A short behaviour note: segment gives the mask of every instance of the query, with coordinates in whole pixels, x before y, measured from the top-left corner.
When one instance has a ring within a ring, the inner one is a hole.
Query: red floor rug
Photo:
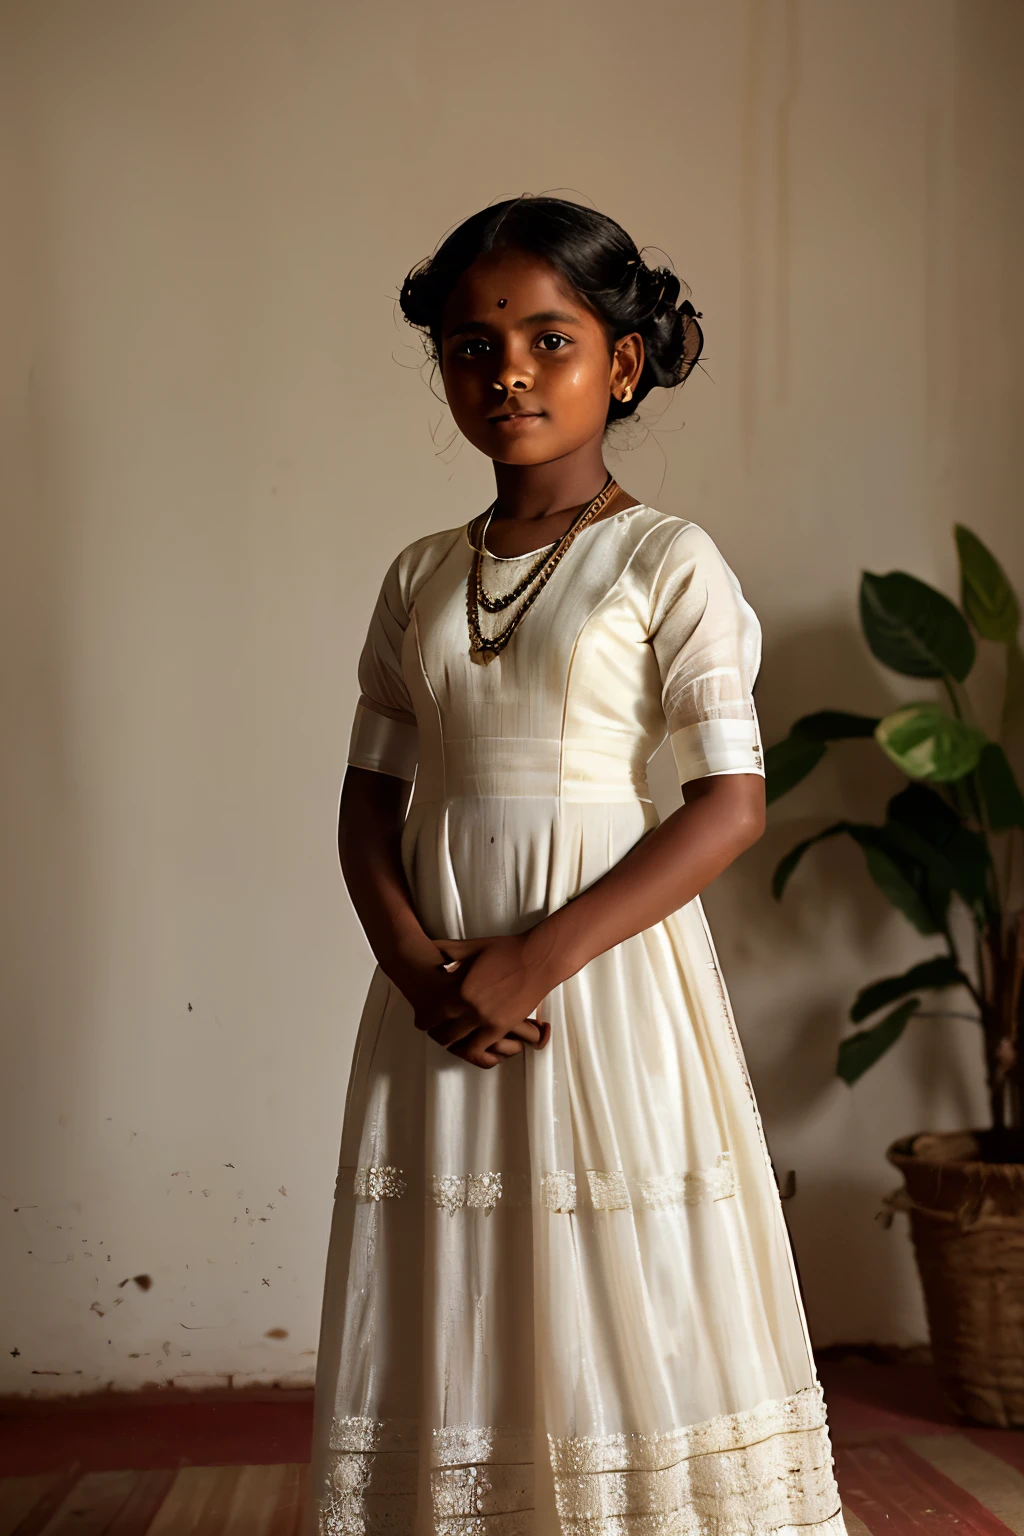
[[[0,1536],[296,1536],[302,1518],[312,1405],[308,1393],[282,1393],[242,1398],[220,1395],[190,1400],[107,1398],[100,1402],[9,1409],[0,1422]],[[924,1366],[878,1365],[851,1359],[822,1366],[838,1479],[849,1536],[948,1532],[950,1536],[1024,1535],[1024,1436],[1016,1432],[973,1428],[957,1422],[945,1409],[932,1372]]]

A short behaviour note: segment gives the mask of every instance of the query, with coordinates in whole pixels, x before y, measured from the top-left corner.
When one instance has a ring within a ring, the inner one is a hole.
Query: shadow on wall
[[[779,1126],[797,1125],[835,1086],[836,1051],[854,996],[863,985],[941,950],[938,939],[915,934],[870,880],[860,849],[841,837],[809,852],[778,903],[770,892],[776,864],[797,842],[841,818],[881,823],[888,799],[907,782],[868,739],[837,744],[799,789],[770,809],[763,839],[719,880],[708,897],[709,910],[719,906],[738,1020],[769,1118]],[[756,698],[764,745],[780,740],[799,716],[829,706],[878,716],[931,691],[928,682],[912,683],[902,697],[891,687],[891,678],[872,662],[859,632],[847,622],[767,638]],[[931,1116],[964,1125],[984,1111],[980,1061],[975,1063],[977,1083],[964,1078],[957,1044],[976,1045],[968,1022],[952,1020],[910,1032],[897,1053],[875,1070],[888,1076],[886,1097],[904,1100],[903,1121],[892,1134],[913,1130]],[[844,1093],[860,1094],[867,1120],[883,1079],[871,1077]],[[876,1149],[881,1156],[889,1137],[879,1116]]]
[[[895,1186],[894,1170],[860,1177],[838,1175],[834,1168],[821,1177],[808,1168],[799,1179],[798,1197],[785,1202],[784,1209],[791,1235],[811,1333],[816,1349],[837,1345],[896,1347],[926,1347],[927,1335],[920,1284],[905,1216],[884,1230],[877,1219],[883,1195]],[[879,1296],[885,1298],[884,1313],[879,1306]]]

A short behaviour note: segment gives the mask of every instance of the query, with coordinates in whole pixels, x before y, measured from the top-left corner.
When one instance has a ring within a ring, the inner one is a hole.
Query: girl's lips
[[[507,416],[493,417],[489,419],[490,424],[496,427],[508,430],[522,430],[542,419],[542,413],[516,413]]]

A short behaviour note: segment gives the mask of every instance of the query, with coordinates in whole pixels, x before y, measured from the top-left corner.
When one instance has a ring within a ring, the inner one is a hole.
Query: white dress
[[[309,1536],[749,1536],[845,1532],[823,1405],[778,1191],[702,902],[698,899],[595,958],[550,993],[535,1011],[553,1024],[550,1042],[482,1072],[415,1030],[410,1003],[377,967],[362,1011],[347,1094],[317,1370]],[[764,772],[752,688],[760,661],[760,625],[710,535],[692,523],[639,504],[582,530],[503,652],[485,666],[470,654],[466,596],[478,520],[415,540],[386,570],[358,667],[360,687],[348,763],[416,780],[400,846],[418,917],[431,938],[521,933],[601,877],[657,822],[645,765],[668,733],[681,782],[711,773]],[[485,591],[510,590],[531,556],[484,559]],[[485,620],[493,634],[515,608]]]

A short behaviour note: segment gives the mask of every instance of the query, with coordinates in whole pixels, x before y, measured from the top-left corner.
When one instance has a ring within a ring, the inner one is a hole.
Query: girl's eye
[[[490,350],[490,344],[485,337],[467,337],[459,341],[453,350],[454,357],[478,358],[486,355]],[[545,333],[537,340],[537,345],[543,350],[551,352],[562,350],[572,339],[559,333]]]

